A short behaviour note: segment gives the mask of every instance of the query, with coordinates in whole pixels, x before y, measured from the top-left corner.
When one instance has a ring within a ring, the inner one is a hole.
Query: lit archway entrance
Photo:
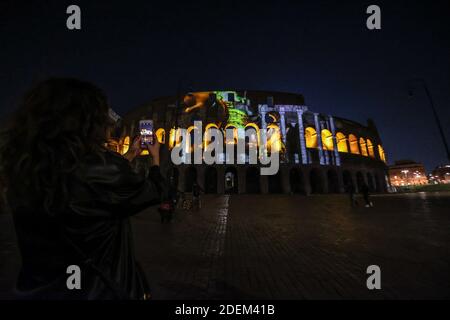
[[[324,185],[322,176],[319,170],[317,169],[312,169],[310,172],[310,179],[311,193],[315,194],[324,193]]]
[[[358,143],[358,140],[356,136],[352,134],[349,135],[349,140],[350,152],[353,154],[360,154]]]
[[[246,174],[246,193],[253,194],[261,193],[260,192],[260,172],[259,168],[255,167],[251,167],[247,169]]]
[[[238,176],[237,171],[235,167],[228,167],[225,172],[225,193],[228,194],[238,193]]]
[[[206,170],[205,175],[205,180],[204,184],[205,188],[204,189],[206,194],[213,194],[217,193],[217,172],[216,168],[208,166]]]
[[[336,139],[338,151],[341,152],[347,153],[348,151],[347,140],[346,136],[342,133],[341,132],[337,132],[336,135]]]

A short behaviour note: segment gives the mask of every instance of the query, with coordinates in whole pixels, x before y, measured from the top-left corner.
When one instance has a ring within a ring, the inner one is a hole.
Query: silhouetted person
[[[373,205],[371,201],[370,202],[369,186],[368,188],[367,184],[363,184],[360,191],[363,195],[364,200],[365,202],[365,206],[368,207],[372,207]]]
[[[197,182],[194,182],[192,188],[193,206],[194,208],[199,209],[201,208],[201,204],[200,195],[201,191],[203,191],[201,187],[199,186]]]
[[[148,179],[132,171],[130,163],[142,151],[140,139],[134,140],[128,152],[123,156],[107,149],[106,144],[113,123],[106,98],[100,89],[89,83],[73,79],[61,79],[53,78],[38,84],[25,95],[22,103],[1,138],[1,174],[7,186],[7,200],[13,216],[22,263],[16,286],[17,297],[24,299],[148,299],[150,293],[146,279],[135,258],[129,217],[152,205],[159,204],[164,188],[159,168],[159,143],[146,146],[154,161]],[[68,277],[67,270],[73,264],[81,269],[81,289],[69,290],[67,286]]]
[[[172,203],[175,208],[178,198],[178,190],[174,177],[170,177],[169,184],[168,197],[169,199]]]
[[[161,219],[161,223],[170,222],[171,222],[175,208],[176,204],[178,191],[174,181],[173,177],[170,177],[169,183],[168,194],[168,200],[162,203],[159,209]]]

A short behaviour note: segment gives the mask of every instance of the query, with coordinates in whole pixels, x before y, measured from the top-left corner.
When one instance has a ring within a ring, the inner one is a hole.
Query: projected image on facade
[[[170,156],[162,169],[167,171],[167,175],[175,176],[180,190],[189,192],[194,181],[211,193],[233,192],[238,193],[299,193],[303,194],[326,193],[343,193],[351,187],[359,191],[365,184],[373,192],[384,192],[387,188],[387,177],[386,156],[378,131],[373,121],[368,120],[366,125],[347,119],[317,112],[306,105],[301,94],[268,91],[236,91],[218,90],[185,93],[179,101],[177,96],[157,99],[125,116],[123,132],[115,144],[117,151],[123,153],[128,147],[130,137],[136,133],[136,124],[142,119],[153,119],[158,139],[166,147],[168,154],[178,144],[187,144],[186,149],[192,151],[196,148],[206,149],[211,140],[211,129],[218,129],[224,132],[233,129],[233,138],[224,138],[223,145],[235,145],[234,154],[222,153],[218,155],[220,159],[242,158],[242,163],[236,165],[237,161],[210,166],[206,164],[197,164],[187,155],[186,161],[179,165],[170,164]],[[276,175],[270,178],[254,173],[259,171],[260,165],[250,164],[250,148],[264,146],[263,150],[258,149],[258,158],[264,153],[278,152],[280,159],[280,169]],[[193,134],[201,130],[193,124],[200,120],[203,141],[200,145],[194,146]],[[245,154],[236,154],[238,141],[245,141]],[[177,133],[180,129],[185,129],[189,138],[183,140]]]

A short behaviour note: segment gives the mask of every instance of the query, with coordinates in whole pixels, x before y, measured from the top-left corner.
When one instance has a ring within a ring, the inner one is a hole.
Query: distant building
[[[423,185],[428,184],[428,180],[426,174],[423,164],[419,163],[409,160],[402,160],[400,161],[396,161],[395,164],[388,167],[389,176],[391,185],[397,187],[406,186]]]
[[[444,166],[439,166],[435,168],[429,176],[429,179],[431,183],[439,184],[440,183],[450,183],[450,165],[442,165]]]

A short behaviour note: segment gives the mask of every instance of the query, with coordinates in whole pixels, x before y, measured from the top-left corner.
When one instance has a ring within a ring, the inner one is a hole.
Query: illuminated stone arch
[[[336,135],[337,147],[339,152],[342,152],[346,153],[348,152],[347,139],[345,135],[341,132],[337,132]]]
[[[366,140],[365,139],[361,137],[359,140],[360,150],[361,148],[361,154],[364,156],[368,156]]]
[[[277,124],[270,124],[267,126],[268,132],[268,136],[267,150],[270,152],[282,152],[283,147],[281,139],[281,131]]]
[[[157,128],[156,134],[155,132],[156,136],[156,137],[159,143],[161,144],[165,144],[165,138],[166,134],[165,133],[165,129],[161,128],[159,128],[158,130]]]
[[[250,143],[256,143],[256,147],[258,147],[260,144],[260,130],[257,124],[250,122],[252,123],[247,123],[245,127],[245,130],[252,128],[255,129],[256,133],[256,137],[250,137],[249,142]]]
[[[200,129],[193,125],[192,125],[187,129],[186,134],[186,150],[190,150],[188,151],[192,153],[194,152],[194,147],[201,148],[202,148],[202,144],[200,144],[197,146],[195,146],[194,135],[196,130],[199,131],[199,130]],[[197,133],[201,135],[201,132],[199,132]]]
[[[350,152],[353,154],[360,154],[358,142],[358,140],[356,136],[352,134],[350,134],[348,139],[349,139]]]
[[[333,137],[331,132],[327,129],[323,129],[321,132],[321,136],[323,148],[325,150],[333,151],[334,150]]]
[[[317,133],[315,129],[311,127],[307,127],[306,129],[305,127],[305,137],[306,147],[309,148],[318,148]]]
[[[384,162],[386,162],[386,159],[384,150],[382,146],[380,145],[378,145],[378,150],[380,159]]]
[[[375,158],[374,147],[371,140],[369,139],[367,139],[367,148],[368,154],[370,157]]]
[[[182,139],[181,128],[175,129],[176,128],[171,128],[169,134],[169,149],[171,149],[182,142]]]
[[[211,137],[212,139],[211,133],[211,129],[219,130],[219,127],[214,123],[209,123],[205,128],[205,130],[203,138],[204,142],[203,141],[204,147],[205,149],[211,142]]]
[[[226,125],[224,133],[224,139],[226,144],[237,144],[238,140],[238,132],[237,128],[233,125],[231,124],[227,124],[229,125]],[[229,141],[226,140],[226,130],[231,128],[233,131],[233,140]]]
[[[124,153],[128,152],[130,144],[130,136],[125,136],[123,140],[121,154],[126,154]]]
[[[119,154],[121,147],[119,143],[119,142],[112,138],[108,139],[108,140],[106,145],[108,149],[113,151]]]

